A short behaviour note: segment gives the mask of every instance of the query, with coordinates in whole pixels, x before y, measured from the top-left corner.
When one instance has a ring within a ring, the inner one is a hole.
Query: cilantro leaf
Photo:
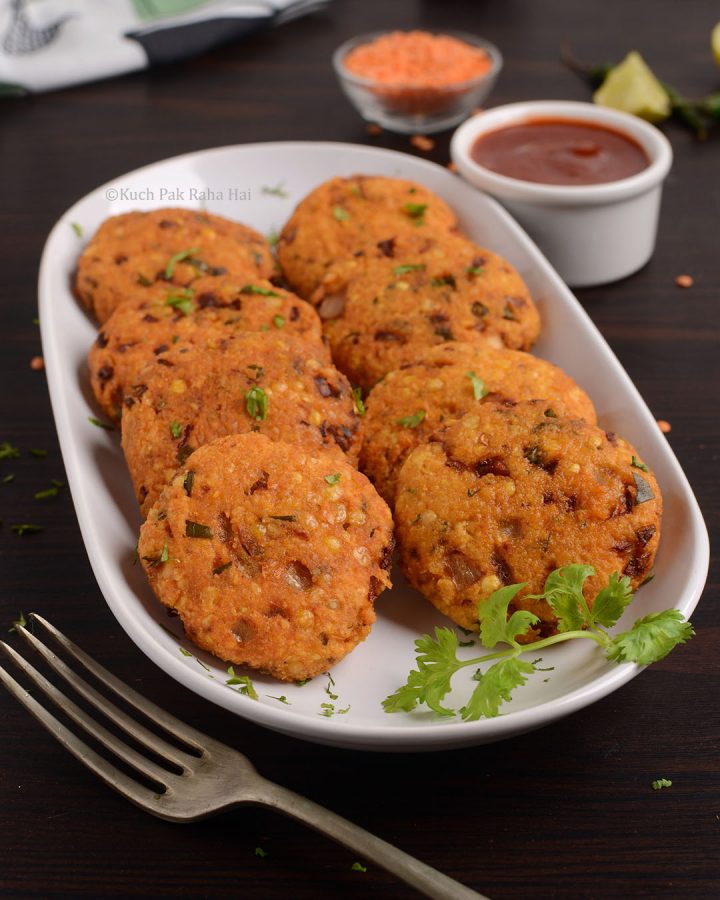
[[[670,609],[649,614],[636,621],[630,630],[615,636],[610,643],[607,652],[607,658],[619,662],[634,662],[640,665],[647,665],[662,659],[677,645],[684,643],[694,635],[692,625],[685,619],[680,611],[675,609]]]
[[[488,394],[488,391],[483,380],[478,377],[472,370],[465,373],[470,380],[472,387],[475,401],[478,401]]]
[[[441,702],[450,689],[451,678],[462,665],[457,656],[457,634],[447,627],[435,627],[435,639],[428,635],[424,635],[415,642],[418,669],[410,671],[406,684],[383,701],[385,712],[410,711],[419,703],[424,703],[440,716],[454,716],[454,711],[442,706]]]
[[[365,405],[362,398],[362,389],[359,387],[354,387],[352,391],[355,411],[358,416],[364,416],[366,411]]]
[[[267,417],[269,401],[266,392],[261,388],[255,386],[246,392],[246,409],[250,417],[258,421],[264,421]]]
[[[229,666],[226,673],[230,676],[224,683],[238,691],[237,692],[247,696],[254,700],[258,700],[258,695],[249,676],[245,675],[236,675],[233,666]]]
[[[165,270],[165,279],[170,280],[173,276],[173,274],[176,264],[185,260],[189,257],[193,257],[200,252],[199,248],[191,248],[179,252],[170,257]]]
[[[610,627],[616,623],[633,598],[630,579],[626,576],[620,576],[618,572],[613,572],[610,577],[607,586],[602,589],[595,598],[592,609],[592,617],[595,622],[606,627]]]
[[[426,411],[421,409],[411,415],[397,419],[396,424],[409,428],[416,428],[422,422],[426,415]]]
[[[169,292],[163,304],[169,306],[187,316],[195,311],[195,305],[192,298],[193,291],[190,287]]]
[[[483,646],[490,648],[501,642],[515,645],[515,638],[519,635],[525,633],[531,625],[538,621],[537,616],[527,611],[515,611],[508,620],[508,608],[510,603],[516,595],[526,584],[522,583],[503,587],[495,591],[486,599],[478,603],[478,618],[480,622],[480,638]]]
[[[6,441],[1,443],[0,444],[0,459],[20,458],[21,454],[19,449]]]
[[[404,205],[403,210],[410,218],[417,219],[422,219],[428,207],[428,204],[408,203]]]
[[[478,684],[466,705],[459,710],[464,721],[473,721],[483,717],[494,717],[498,715],[500,705],[511,700],[511,694],[512,690],[525,684],[528,676],[534,672],[533,664],[515,657],[501,660],[493,665],[484,673],[475,675]]]
[[[416,271],[423,271],[426,269],[426,265],[421,263],[422,264],[411,264],[399,265],[393,268],[393,273],[396,275],[402,275],[410,273]]]
[[[558,631],[563,632],[578,630],[592,623],[592,617],[582,592],[584,581],[595,573],[594,567],[582,564],[574,564],[561,567],[551,572],[546,580],[543,594],[533,596],[537,599],[546,599],[558,619]]]
[[[334,218],[338,221],[345,221],[350,218],[350,214],[340,206],[336,205],[333,210],[333,214]]]

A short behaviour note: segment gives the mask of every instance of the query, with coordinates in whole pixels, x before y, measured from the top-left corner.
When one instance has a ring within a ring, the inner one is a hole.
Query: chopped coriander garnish
[[[650,500],[654,499],[654,495],[650,486],[646,480],[641,476],[634,472],[632,474],[637,490],[635,500],[635,505],[639,505]]]
[[[88,421],[95,426],[103,429],[109,431],[113,431],[115,430],[113,425],[105,422],[93,416],[88,416]]]
[[[43,449],[35,448],[31,448],[27,451],[29,455],[36,458],[44,458],[48,456],[48,451]]]
[[[410,218],[417,219],[421,219],[424,215],[428,207],[428,204],[408,203],[404,205],[403,210]]]
[[[461,647],[465,647],[472,646],[476,645],[474,640],[469,640],[467,641],[459,641],[458,646]]]
[[[427,411],[423,410],[418,410],[417,412],[411,415],[397,419],[396,424],[409,428],[414,428],[418,427],[425,417]]]
[[[416,271],[423,271],[427,268],[425,264],[406,264],[394,267],[393,272],[396,275],[401,275],[409,273]]]
[[[167,542],[165,542],[162,549],[159,559],[159,563],[166,563],[169,559],[169,551]]]
[[[78,238],[83,238],[83,230],[80,224],[75,222],[71,222],[70,224],[73,231]]]
[[[354,387],[352,391],[355,411],[359,416],[364,416],[366,411],[365,405],[362,398],[362,389],[359,387]]]
[[[261,847],[256,845],[254,852],[256,857],[264,858],[268,856],[268,852]]]
[[[139,273],[136,280],[139,285],[147,287],[151,286],[154,282],[143,274]]]
[[[519,320],[512,305],[508,301],[504,307],[502,313],[502,317],[507,320],[514,321],[519,321]]]
[[[258,295],[281,298],[282,295],[271,289],[251,284],[246,284],[241,288],[240,293],[247,295]]]
[[[232,566],[232,562],[227,562],[212,569],[213,575],[218,575],[222,573],[228,569]]]
[[[187,496],[191,496],[192,492],[193,485],[194,479],[194,471],[190,470],[186,474],[184,479],[183,486]]]
[[[173,439],[179,439],[183,432],[183,426],[177,421],[173,420],[170,424],[170,429]]]
[[[304,679],[299,681],[296,681],[295,684],[296,686],[301,687],[305,685],[311,681],[313,679],[309,678]]]
[[[199,248],[191,248],[180,252],[173,255],[168,262],[165,271],[165,278],[168,280],[172,278],[176,264],[196,255],[200,252]]]
[[[271,247],[275,247],[278,244],[280,236],[274,227],[268,234],[266,239],[268,243]]]
[[[195,522],[187,519],[185,523],[186,526],[185,533],[187,537],[206,539],[213,539],[213,531],[211,527],[206,525]]]
[[[250,390],[246,392],[246,409],[251,418],[258,422],[263,421],[267,418],[268,410],[268,398],[266,392],[258,386],[254,386]]]
[[[478,276],[484,273],[484,267],[480,266],[470,266],[465,269],[466,274],[473,276]]]
[[[350,214],[339,205],[334,207],[333,212],[334,218],[338,221],[344,221],[350,219]]]
[[[527,633],[540,619],[528,610],[516,610],[510,614],[510,604],[525,584],[503,586],[477,605],[481,644],[494,652],[468,660],[457,658],[458,636],[450,627],[436,627],[434,638],[426,634],[416,641],[417,668],[410,672],[406,683],[382,702],[386,712],[409,711],[424,703],[439,716],[454,716],[458,711],[465,721],[497,716],[501,705],[511,699],[511,692],[524,684],[536,670],[533,664],[520,658],[525,651],[536,652],[554,644],[573,639],[591,639],[603,650],[608,660],[646,665],[664,658],[674,647],[690,639],[694,633],[692,625],[674,608],[641,617],[628,631],[612,636],[606,629],[615,625],[633,598],[630,579],[615,572],[609,578],[607,585],[597,593],[591,608],[583,596],[584,582],[596,573],[592,565],[574,564],[555,569],[546,579],[543,592],[537,595],[526,595],[523,599],[544,599],[557,617],[558,633],[527,646],[519,643],[518,638]],[[477,683],[467,703],[457,711],[441,704],[450,690],[453,676],[466,666],[477,669],[472,679]],[[497,648],[500,643],[508,645],[507,649]],[[492,661],[484,670],[478,667]]]
[[[487,395],[488,391],[483,380],[478,377],[473,371],[466,372],[466,376],[470,379],[475,400],[478,401]]]
[[[186,316],[191,314],[195,309],[195,305],[192,298],[193,291],[190,287],[169,292],[165,300],[165,305],[169,306],[179,311]]]
[[[324,480],[330,485],[335,485],[340,481],[341,477],[341,473],[335,473],[333,474],[329,474],[324,476]]]
[[[363,872],[367,872],[367,867],[357,861],[352,864],[351,869],[353,871]]]
[[[30,535],[42,532],[44,530],[43,526],[32,524],[11,524],[10,529],[19,536]]]
[[[1,443],[0,444],[0,459],[19,458],[21,454],[20,450],[6,441]]]
[[[226,680],[225,684],[232,687],[237,686],[237,691],[242,694],[247,696],[254,700],[258,700],[258,695],[249,676],[237,676],[234,670],[233,666],[229,666],[226,673],[231,676]]]
[[[268,518],[280,521],[293,522],[297,522],[297,515],[288,514],[286,515],[269,515]]]
[[[263,194],[275,196],[282,198],[286,198],[289,196],[288,192],[284,188],[284,182],[280,181],[277,185],[273,187],[267,186],[262,186],[261,190]]]
[[[181,654],[186,657],[191,657],[193,653],[191,653],[181,646],[178,647],[178,648]]]
[[[431,281],[431,287],[435,287],[448,286],[454,289],[456,288],[456,280],[454,276],[450,275],[446,275],[439,278],[433,278]]]
[[[1,484],[6,484],[12,482],[15,478],[15,477],[14,473],[9,473],[5,475],[0,480]]]
[[[652,582],[655,577],[655,573],[651,573],[643,579],[643,581],[639,584],[638,588],[642,587]]]
[[[59,490],[58,486],[53,485],[53,486],[47,489],[39,491],[34,494],[34,499],[39,500],[44,500],[53,498],[58,496]]]
[[[648,467],[633,455],[631,461],[631,466],[639,469],[645,472],[649,471]]]
[[[278,700],[278,701],[287,705],[291,705],[286,696],[284,695],[277,696],[269,695],[265,695],[269,697],[267,698]]]
[[[272,320],[275,327],[279,329],[284,327],[285,321],[286,321],[284,316],[278,314],[274,316]]]
[[[659,779],[653,780],[651,785],[653,790],[657,791],[662,789],[672,787],[672,781],[668,779],[664,778]]]
[[[7,633],[17,632],[18,628],[27,626],[27,622],[23,612],[21,610],[16,620],[12,620],[12,626]]]

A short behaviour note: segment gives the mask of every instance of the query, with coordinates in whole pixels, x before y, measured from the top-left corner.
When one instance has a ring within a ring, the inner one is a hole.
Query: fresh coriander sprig
[[[482,646],[495,651],[467,660],[457,658],[458,636],[451,628],[435,628],[435,637],[424,635],[416,641],[417,667],[410,672],[406,683],[383,701],[385,712],[409,711],[423,704],[440,716],[452,716],[459,712],[443,705],[454,675],[463,668],[474,667],[476,671],[473,677],[477,684],[467,702],[459,710],[461,717],[468,721],[497,716],[502,704],[510,700],[514,689],[522,686],[536,670],[536,664],[521,659],[522,653],[539,651],[557,643],[580,638],[594,641],[611,661],[648,665],[663,658],[676,646],[690,639],[695,634],[691,625],[676,608],[653,613],[638,619],[628,631],[613,636],[606,631],[617,622],[633,598],[629,577],[613,573],[590,607],[583,595],[583,585],[596,571],[591,565],[573,564],[556,569],[548,576],[542,593],[527,598],[546,600],[557,618],[557,634],[525,646],[517,641],[540,620],[532,612],[517,609],[509,615],[510,604],[525,584],[504,586],[477,605]]]

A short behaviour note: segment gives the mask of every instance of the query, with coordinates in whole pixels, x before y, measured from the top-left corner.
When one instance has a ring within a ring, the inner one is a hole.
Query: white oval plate
[[[380,702],[403,683],[414,663],[414,639],[446,621],[396,574],[396,586],[377,600],[378,620],[368,639],[332,670],[334,688],[326,676],[298,688],[250,672],[259,697],[257,702],[226,685],[225,667],[187,642],[176,619],[170,619],[150,591],[140,566],[131,565],[140,519],[116,433],[108,433],[87,422],[96,413],[84,361],[97,330],[72,296],[69,281],[85,238],[79,239],[71,224],[77,223],[87,237],[106,217],[130,210],[177,205],[199,207],[248,223],[264,233],[279,230],[300,198],[330,176],[362,173],[411,178],[433,189],[454,207],[471,238],[507,257],[520,270],[540,308],[545,329],[535,351],[572,374],[594,399],[602,425],[627,437],[651,464],[664,493],[665,509],[662,541],[653,582],[641,590],[622,626],[649,612],[675,606],[688,617],[698,601],[706,578],[709,558],[708,535],[695,498],[676,459],[636,389],[583,309],[526,234],[497,203],[436,164],[391,151],[345,144],[288,142],[225,147],[180,156],[139,169],[95,190],[71,207],[53,229],[44,248],[39,279],[41,332],[51,399],[69,482],[84,541],[98,584],[116,618],[135,643],[163,670],[196,693],[263,726],[311,741],[355,749],[411,751],[444,749],[495,741],[540,727],[598,700],[639,674],[639,666],[610,664],[590,642],[575,641],[543,653],[543,665],[553,670],[533,675],[499,717],[473,722],[437,718],[425,711],[385,714]],[[459,675],[449,705],[461,706],[470,684]],[[326,718],[320,703],[332,703],[337,713]],[[478,656],[477,647],[461,651]]]

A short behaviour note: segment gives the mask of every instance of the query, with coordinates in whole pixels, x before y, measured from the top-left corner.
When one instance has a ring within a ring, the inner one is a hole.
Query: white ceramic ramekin
[[[459,127],[452,138],[451,156],[460,174],[472,184],[497,198],[525,228],[568,284],[578,287],[608,283],[632,274],[649,260],[654,250],[663,181],[672,165],[672,150],[668,141],[657,128],[629,114],[587,103],[564,101],[532,101],[505,105],[480,113]],[[471,147],[480,135],[505,127],[543,118],[560,118],[606,126],[626,134],[642,146],[650,159],[649,167],[634,176],[608,183],[583,186],[549,185],[525,181],[501,175],[478,164],[470,156]]]

